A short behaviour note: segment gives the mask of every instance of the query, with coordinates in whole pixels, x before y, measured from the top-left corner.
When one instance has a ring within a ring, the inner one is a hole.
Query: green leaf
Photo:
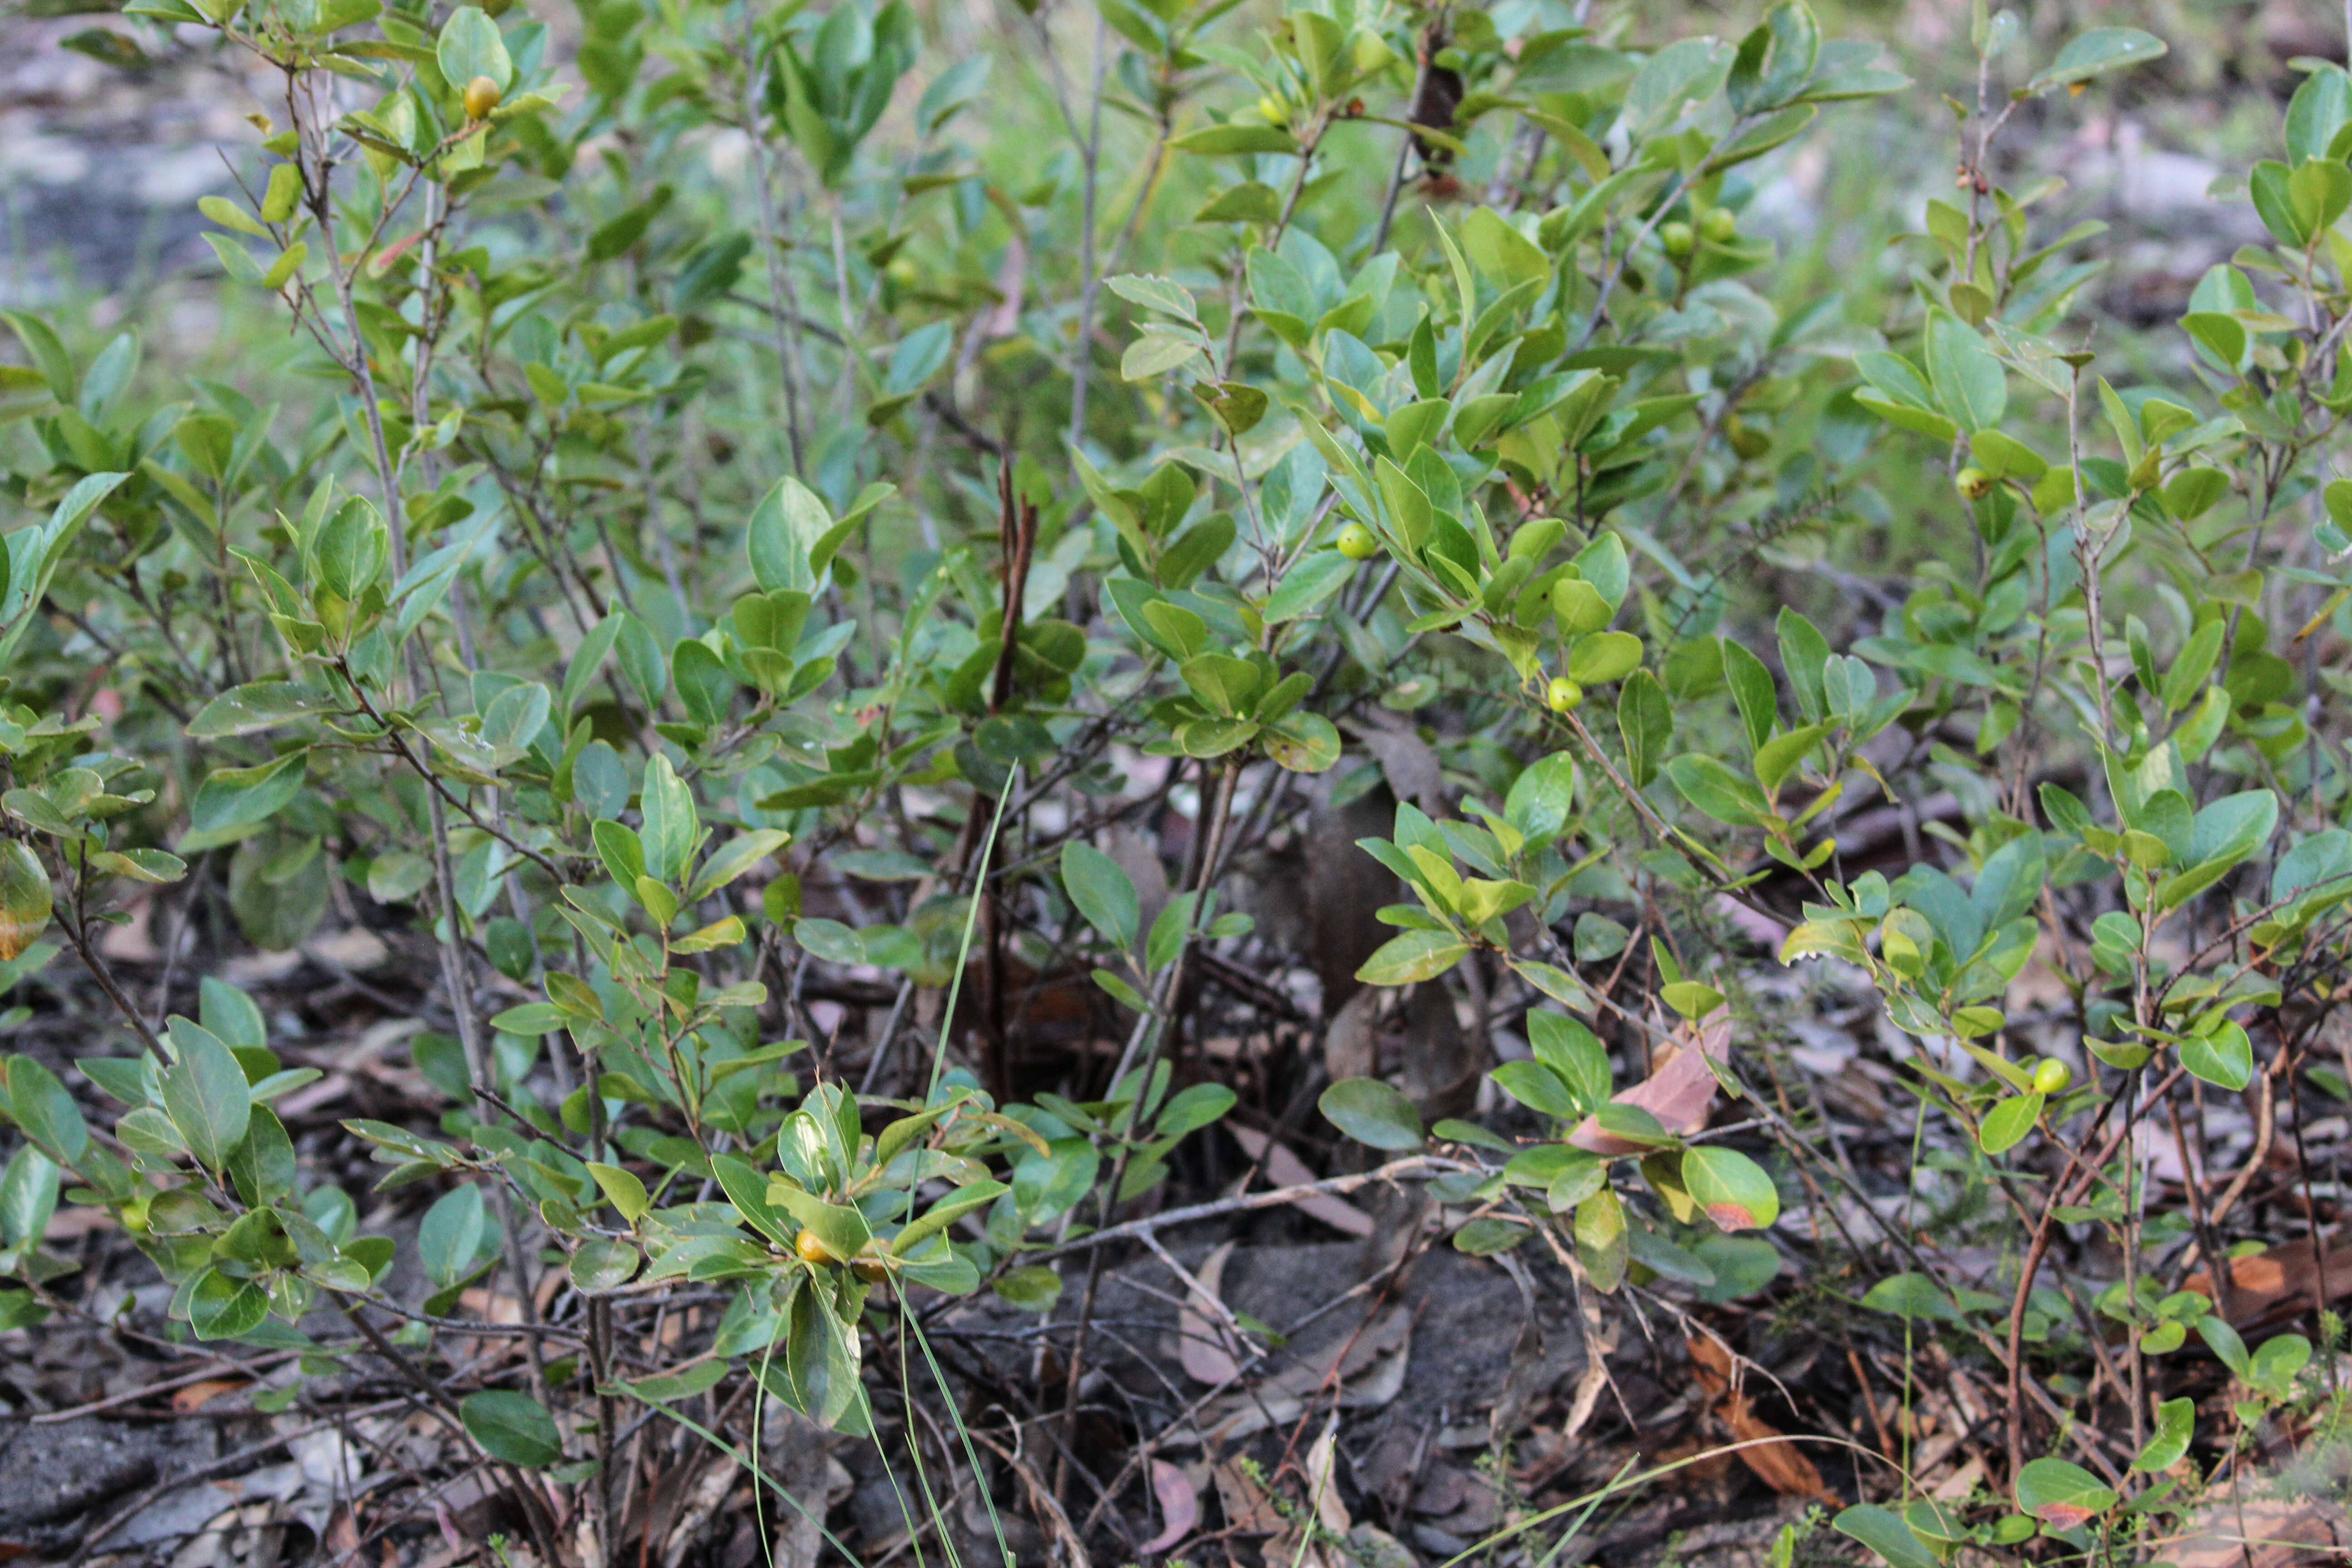
[[[2309,1341],[2297,1334],[2289,1333],[2271,1337],[2254,1353],[2246,1380],[2257,1392],[2273,1400],[2284,1400],[2292,1394],[2294,1378],[2311,1360],[2313,1348]]]
[[[2196,1405],[2194,1399],[2184,1397],[2164,1402],[2158,1408],[2157,1428],[2134,1459],[2131,1469],[2155,1474],[2168,1469],[2186,1455],[2194,1432]]]
[[[292,802],[303,784],[307,752],[297,751],[270,763],[251,767],[216,770],[205,778],[190,810],[190,833],[181,843],[182,851],[227,841],[224,837],[262,823]]]
[[[1580,1114],[1583,1107],[1566,1083],[1546,1065],[1537,1060],[1517,1060],[1501,1064],[1490,1073],[1496,1084],[1520,1104],[1541,1114],[1565,1119]]]
[[[1939,1560],[1913,1532],[1899,1514],[1880,1505],[1864,1504],[1844,1509],[1832,1522],[1834,1529],[1866,1546],[1892,1568],[1940,1568]]]
[[[1605,1187],[1576,1205],[1573,1227],[1579,1257],[1594,1286],[1604,1293],[1612,1293],[1622,1284],[1628,1270],[1630,1253],[1623,1204],[1613,1191]]]
[[[1536,1058],[1569,1088],[1579,1111],[1591,1110],[1609,1097],[1612,1082],[1607,1052],[1592,1031],[1578,1021],[1553,1012],[1529,1011],[1526,1019],[1528,1038]]]
[[[2218,616],[2197,629],[2176,657],[2162,683],[2161,700],[2168,713],[2179,711],[2193,698],[2214,668],[2227,628],[2225,620]]]
[[[740,835],[706,860],[697,874],[688,896],[688,902],[697,902],[731,884],[791,842],[791,835],[782,830],[762,828]]]
[[[2025,90],[2031,93],[2084,81],[2114,70],[2163,57],[2168,47],[2158,37],[2138,29],[2127,27],[2100,27],[2088,30],[2066,43],[2051,64],[2028,81]]]
[[[428,1209],[420,1225],[417,1244],[419,1259],[429,1279],[445,1289],[465,1281],[474,1272],[490,1226],[479,1184],[467,1182],[446,1192]]]
[[[1836,727],[1834,723],[1824,721],[1811,724],[1769,741],[1757,750],[1753,761],[1753,771],[1759,782],[1769,791],[1776,791],[1815,746]]]
[[[2013,1490],[2020,1510],[2061,1530],[2075,1528],[2116,1505],[2118,1496],[2090,1472],[2068,1461],[2046,1458],[2027,1461],[2015,1479]]]
[[[572,1020],[564,1010],[550,1003],[530,1003],[503,1010],[490,1020],[492,1026],[501,1033],[530,1037],[542,1037],[566,1027]]]
[[[2038,1123],[2046,1099],[2042,1093],[2028,1093],[2005,1099],[1986,1115],[1980,1127],[1979,1142],[1985,1152],[1997,1155],[2014,1146],[2029,1134]]]
[[[1468,215],[1460,225],[1460,240],[1465,254],[1480,273],[1500,289],[1507,289],[1529,281],[1540,282],[1550,275],[1552,262],[1545,251],[1491,207],[1480,206]]]
[[[2298,249],[2311,241],[2315,234],[2305,224],[2291,189],[2292,172],[2286,164],[2273,159],[2257,163],[2249,174],[2249,196],[2265,227],[2282,244]],[[2209,333],[2191,327],[2191,333],[2220,354],[2224,345],[2222,342],[2209,341]]]
[[[86,1123],[72,1096],[52,1070],[29,1057],[18,1056],[5,1061],[5,1084],[9,1111],[25,1135],[61,1165],[78,1165],[90,1142]]]
[[[1811,76],[1821,52],[1820,28],[1809,6],[1800,3],[1777,5],[1740,45],[1726,82],[1727,97],[1733,110],[1741,116],[1775,110],[1797,95]]]
[[[772,487],[753,510],[748,530],[748,550],[756,580],[763,592],[772,595],[788,591],[813,593],[819,587],[816,553],[835,522],[823,500],[796,478],[788,475]]]
[[[606,1163],[589,1162],[586,1168],[606,1198],[633,1227],[650,1209],[650,1201],[643,1181],[625,1169]]]
[[[1939,406],[1964,430],[1973,432],[1998,426],[2006,408],[2005,369],[1974,329],[1947,312],[1931,312],[1927,333],[1928,376]]]
[[[1356,973],[1356,978],[1367,984],[1383,986],[1399,986],[1430,979],[1448,972],[1468,951],[1468,945],[1449,931],[1409,931],[1381,945]]]
[[[770,1183],[768,1177],[734,1155],[718,1154],[710,1159],[712,1172],[730,1202],[751,1226],[778,1247],[789,1249],[793,1246],[797,1229],[789,1216],[769,1201]]]
[[[252,1118],[247,1079],[231,1049],[207,1030],[182,1016],[171,1020],[168,1036],[178,1059],[160,1074],[160,1091],[163,1109],[194,1157],[208,1169],[218,1173],[246,1136]]]
[[[832,1203],[786,1182],[770,1183],[766,1196],[782,1206],[799,1225],[814,1233],[827,1249],[845,1260],[856,1255],[872,1237],[861,1211],[852,1206]]]
[[[1197,306],[1191,292],[1181,285],[1164,277],[1128,274],[1109,278],[1104,280],[1106,286],[1124,299],[1191,322],[1198,320]]]
[[[1205,347],[1196,335],[1164,331],[1146,331],[1129,346],[1122,355],[1120,370],[1123,380],[1144,381],[1154,379],[1206,354]]]
[[[2352,205],[2352,169],[2338,160],[2315,159],[2293,169],[2286,190],[2305,233],[2315,235],[2327,230]]]
[[[503,92],[513,84],[512,63],[496,22],[480,8],[469,5],[456,10],[444,24],[436,43],[436,58],[443,78],[452,89],[461,92],[477,77],[489,77]]]
[[[1261,617],[1269,626],[1282,624],[1311,614],[1352,579],[1359,564],[1335,550],[1312,552],[1289,570],[1266,601]]]
[[[71,358],[52,329],[39,318],[15,310],[0,310],[0,318],[8,323],[45,378],[52,396],[59,404],[71,405],[77,401],[78,379]]]
[[[1221,1084],[1195,1084],[1173,1096],[1160,1111],[1153,1128],[1156,1135],[1162,1138],[1181,1137],[1222,1119],[1239,1100],[1234,1090]]]
[[[1567,678],[1587,687],[1603,684],[1622,679],[1641,665],[1643,652],[1642,638],[1629,632],[1599,631],[1581,637],[1570,653],[1566,665]]]
[[[1864,1297],[1863,1305],[1868,1309],[1907,1318],[1925,1318],[1944,1321],[1955,1320],[1957,1313],[1948,1297],[1926,1275],[1906,1271],[1878,1281]]]
[[[54,908],[50,879],[35,850],[20,839],[0,839],[0,961],[13,961],[29,949],[49,925]]]
[[[1685,980],[1667,984],[1660,988],[1660,998],[1681,1016],[1695,1022],[1707,1016],[1725,1004],[1726,998],[1722,992],[1702,983]]]
[[[1777,1190],[1767,1173],[1749,1157],[1722,1145],[1706,1145],[1686,1150],[1680,1162],[1684,1188],[1721,1230],[1732,1231],[1769,1227],[1778,1218],[1780,1205]]]
[[[1691,1249],[1716,1275],[1716,1284],[1700,1289],[1699,1300],[1717,1306],[1753,1296],[1770,1287],[1781,1271],[1782,1258],[1777,1247],[1768,1239],[1747,1236],[1717,1235],[1699,1238]]]
[[[2242,1338],[2229,1323],[2217,1313],[2210,1313],[2198,1319],[2195,1325],[2200,1336],[2218,1357],[2241,1379],[2251,1381],[2252,1363]]]
[[[0,1251],[16,1252],[40,1241],[56,1209],[60,1188],[60,1169],[58,1163],[36,1147],[21,1146],[8,1162],[4,1173],[0,1173]]]
[[[564,1455],[561,1436],[551,1414],[530,1395],[512,1390],[487,1390],[467,1396],[459,1403],[458,1413],[467,1432],[484,1451],[497,1460],[527,1468],[545,1468],[560,1462]]]
[[[1174,150],[1210,155],[1246,154],[1270,153],[1295,153],[1298,149],[1295,139],[1287,129],[1271,125],[1228,124],[1203,127],[1171,139],[1168,145]]]
[[[1621,687],[1616,715],[1632,782],[1636,788],[1644,788],[1656,777],[1674,728],[1673,706],[1664,687],[1655,675],[1645,669],[1631,673]]]
[[[1318,1105],[1326,1119],[1352,1139],[1377,1149],[1398,1151],[1418,1148],[1424,1139],[1420,1117],[1402,1093],[1379,1079],[1359,1078],[1339,1080],[1323,1091]]]
[[[1291,712],[1258,731],[1258,742],[1276,765],[1297,773],[1323,773],[1339,762],[1339,727],[1318,712]]]
[[[1006,1184],[992,1180],[984,1180],[961,1187],[941,1199],[892,1239],[889,1247],[894,1256],[907,1257],[931,1236],[937,1235],[961,1216],[992,1202],[1011,1190]]]
[[[1717,758],[1699,752],[1685,752],[1670,759],[1663,771],[1675,788],[1694,807],[1717,821],[1732,826],[1749,826],[1770,815],[1770,806],[1754,783],[1736,773]]]
[[[583,1292],[593,1293],[612,1290],[634,1277],[642,1259],[635,1246],[624,1241],[592,1241],[580,1246],[571,1259],[568,1271],[573,1284]]]
[[[709,1390],[724,1380],[730,1371],[727,1360],[716,1358],[693,1364],[675,1373],[661,1374],[622,1384],[633,1396],[648,1403],[666,1403],[688,1398]]]
[[[2190,1037],[2179,1046],[2180,1064],[2190,1075],[2234,1093],[2244,1090],[2252,1081],[2252,1063],[2251,1042],[2244,1029],[2234,1022],[2226,1022],[2208,1036]]]
[[[1003,1300],[1023,1310],[1039,1313],[1050,1313],[1058,1301],[1063,1291],[1060,1275],[1048,1265],[1031,1265],[1010,1272],[994,1282],[992,1289]]]
[[[50,1311],[29,1289],[0,1289],[0,1332],[36,1326],[47,1321]]]
[[[235,1278],[213,1267],[197,1279],[187,1300],[191,1325],[199,1340],[234,1339],[257,1330],[268,1316],[269,1296],[255,1279]]]
[[[1571,753],[1559,751],[1538,759],[1522,770],[1511,786],[1504,803],[1504,818],[1523,834],[1531,847],[1549,843],[1562,833],[1575,806],[1576,766]]]
[[[646,875],[665,883],[680,883],[701,836],[697,808],[688,786],[678,777],[666,755],[656,752],[646,764],[641,797],[644,823],[641,834]]]
[[[1268,186],[1256,181],[1245,181],[1218,195],[1192,216],[1195,223],[1242,222],[1271,225],[1279,220],[1282,197]]]
[[[291,681],[260,681],[237,687],[213,699],[190,721],[186,733],[193,739],[217,739],[260,731],[319,714],[342,710],[342,705],[327,693]]]

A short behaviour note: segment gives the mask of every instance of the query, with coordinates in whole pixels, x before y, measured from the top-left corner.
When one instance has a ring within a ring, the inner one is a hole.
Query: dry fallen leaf
[[[1346,1408],[1381,1408],[1402,1392],[1409,1364],[1413,1320],[1412,1308],[1400,1301],[1370,1321],[1360,1331],[1340,1336],[1325,1352],[1300,1357],[1270,1376],[1220,1396],[1201,1415],[1200,1436],[1214,1447],[1228,1446],[1265,1428],[1296,1420],[1312,1404],[1328,1396],[1332,1381],[1339,1382],[1338,1404]]]
[[[1235,1125],[1227,1128],[1252,1161],[1263,1161],[1267,1179],[1277,1188],[1307,1184],[1318,1179],[1303,1162],[1286,1147],[1255,1130]],[[1296,1200],[1292,1206],[1350,1236],[1368,1237],[1376,1227],[1370,1215],[1333,1194],[1313,1194]],[[1369,990],[1364,994],[1378,994]]]
[[[1962,1502],[1969,1498],[1987,1475],[1985,1464],[1981,1458],[1971,1457],[1955,1473],[1931,1489],[1929,1495],[1939,1501]]]
[[[1696,1026],[1686,1022],[1677,1027],[1646,1080],[1612,1097],[1613,1102],[1645,1110],[1670,1133],[1687,1135],[1703,1130],[1718,1085],[1711,1064],[1727,1060],[1730,1023],[1728,1011],[1719,1010],[1706,1024]],[[1586,1117],[1571,1132],[1568,1142],[1592,1153],[1618,1155],[1642,1152],[1647,1146],[1602,1131],[1595,1117]]]
[[[1340,1495],[1336,1474],[1336,1441],[1339,1421],[1336,1411],[1307,1454],[1307,1469],[1315,1513],[1320,1523],[1337,1534],[1345,1534],[1353,1523]]]
[[[1378,1016],[1383,994],[1380,988],[1366,986],[1352,994],[1332,1018],[1325,1036],[1324,1066],[1335,1082],[1349,1078],[1374,1076],[1378,1068]]]
[[[1446,814],[1442,762],[1435,752],[1414,730],[1400,725],[1391,729],[1374,721],[1350,726],[1365,750],[1377,760],[1392,794],[1401,801],[1411,801],[1433,817]]]
[[[2308,1237],[2274,1246],[2264,1252],[2228,1261],[2231,1294],[2227,1310],[2233,1322],[2262,1317],[2290,1302],[2301,1310],[2317,1295],[2313,1286],[2323,1271]],[[2352,1247],[2339,1247],[2326,1252],[2324,1296],[2329,1300],[2352,1294]],[[2215,1288],[2210,1269],[2200,1269],[2183,1281],[2184,1289],[2212,1297]]]
[[[249,1385],[249,1380],[239,1378],[224,1378],[201,1381],[184,1387],[174,1393],[171,1402],[175,1410],[184,1412],[196,1410],[218,1396],[246,1388]]]
[[[1733,1384],[1734,1363],[1728,1351],[1712,1337],[1698,1333],[1688,1340],[1693,1380],[1710,1401],[1721,1400],[1725,1424],[1741,1447],[1736,1450],[1738,1458],[1768,1486],[1782,1495],[1819,1500],[1834,1504],[1841,1500],[1827,1488],[1817,1468],[1778,1429],[1756,1415],[1744,1392]]]
[[[1196,1489],[1179,1466],[1155,1458],[1150,1463],[1151,1485],[1165,1521],[1160,1531],[1139,1549],[1145,1554],[1166,1552],[1192,1532],[1199,1520],[1199,1500]]]
[[[1268,1534],[1283,1528],[1285,1521],[1265,1491],[1235,1462],[1228,1461],[1215,1465],[1213,1473],[1228,1529],[1241,1534]]]
[[[2299,1568],[2302,1564],[2343,1563],[2352,1542],[2352,1520],[2336,1504],[2321,1499],[2258,1499],[2212,1507],[2195,1522],[2183,1539],[2164,1548],[2163,1556],[2177,1568]]]
[[[1208,1301],[1200,1300],[1196,1292],[1189,1291],[1179,1311],[1180,1361],[1186,1374],[1213,1387],[1229,1382],[1238,1375],[1239,1364],[1228,1345],[1229,1336],[1223,1329],[1220,1293],[1223,1268],[1235,1244],[1226,1241],[1212,1252],[1194,1277],[1201,1290],[1208,1293]]]

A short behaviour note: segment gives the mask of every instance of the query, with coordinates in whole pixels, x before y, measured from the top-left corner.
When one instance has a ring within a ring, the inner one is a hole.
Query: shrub
[[[1532,1047],[1491,1076],[1527,1113],[1507,1138],[1368,1076],[1322,1089],[1325,1118],[1448,1203],[1465,1252],[1538,1246],[1601,1295],[1685,1282],[1721,1301],[1831,1257],[1822,1221],[1871,1209],[1852,1165],[1776,1090],[1750,941],[1873,990],[1909,1046],[1901,1080],[1947,1152],[1905,1180],[1988,1213],[2017,1260],[1989,1294],[1893,1223],[1848,1240],[1875,1272],[1858,1305],[1938,1336],[2003,1389],[2008,1501],[1948,1510],[1888,1472],[1836,1524],[1902,1568],[2034,1535],[2124,1551],[2162,1514],[2163,1473],[2295,1397],[2305,1341],[2245,1344],[2179,1274],[2222,1247],[2221,1213],[2150,1214],[2148,1141],[2206,1091],[2295,1094],[2338,991],[2352,884],[2339,702],[2352,481],[2325,479],[2343,411],[2352,77],[2314,65],[2246,191],[2273,241],[2204,275],[2160,375],[2104,354],[2077,310],[2098,225],[2061,231],[1995,179],[2000,136],[2164,52],[2130,27],[2043,43],[1979,14],[1957,198],[1931,202],[1882,331],[1810,284],[1748,207],[1760,159],[1909,82],[1790,3],[1738,37],[1641,45],[1562,11],[1130,4],[1021,20],[1037,52],[927,68],[924,29],[901,0],[808,11],[585,5],[573,59],[521,14],[360,0],[141,0],[107,47],[136,58],[193,26],[283,79],[242,195],[203,201],[221,268],[298,332],[299,377],[171,383],[67,319],[8,313],[25,363],[0,372],[19,436],[0,641],[8,667],[0,948],[11,985],[72,953],[137,1047],[79,1059],[111,1128],[34,1057],[7,1059],[0,1324],[30,1325],[58,1305],[40,1237],[59,1197],[107,1208],[175,1289],[170,1316],[198,1337],[394,1361],[499,1465],[546,1471],[609,1524],[616,1399],[667,1411],[731,1378],[845,1432],[873,1426],[866,1340],[981,1286],[1049,1309],[1092,1226],[1117,1226],[1236,1096],[1174,1053],[1203,969],[1264,957],[1230,873],[1301,808],[1395,787],[1392,828],[1361,847],[1410,890],[1356,976],[1376,988],[1464,983]],[[160,1025],[109,965],[106,928],[173,903],[260,950],[299,948],[329,919],[375,926],[431,968],[414,1060],[455,1101],[437,1129],[349,1121],[395,1185],[435,1184],[413,1258],[433,1287],[420,1315],[386,1288],[394,1249],[296,1149],[272,1104],[319,1075],[280,1063],[260,1008],[217,975]],[[560,1267],[581,1359],[471,1392],[437,1351],[474,1285],[534,1302]],[[717,1284],[732,1305],[676,1364],[624,1366],[614,1316]],[[1118,1028],[1113,1050],[1043,1079],[1025,1005],[1054,984]],[[2192,1327],[2251,1394],[2220,1434],[2158,1388]],[[1191,845],[1164,902],[1100,844],[1110,826],[1169,805]],[[1867,806],[1951,800],[1895,873],[1847,863],[1840,840]],[[2102,1348],[2049,1259],[2088,1230],[2120,1260]],[[2012,996],[2038,962],[2079,1057],[2034,1060]],[[2044,1373],[2114,1356],[2116,1407],[2062,1408]],[[542,1488],[514,1488],[542,1554],[568,1557]]]

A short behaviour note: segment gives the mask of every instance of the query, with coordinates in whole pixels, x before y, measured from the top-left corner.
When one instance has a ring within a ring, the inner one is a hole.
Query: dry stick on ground
[[[248,1363],[218,1359],[196,1370],[124,1391],[100,1400],[58,1410],[44,1412],[27,1417],[27,1424],[35,1426],[57,1424],[133,1404],[153,1396],[225,1375],[240,1375],[257,1380],[263,1368],[278,1365],[303,1353],[298,1351],[288,1351],[261,1358],[258,1362]]]
[[[1082,1237],[1023,1254],[1031,1263],[1084,1250],[1097,1250],[1108,1244],[1140,1237],[1171,1226],[1211,1217],[1289,1205],[1307,1197],[1350,1193],[1370,1184],[1399,1181],[1407,1177],[1473,1169],[1464,1163],[1438,1156],[1414,1155],[1388,1163],[1370,1171],[1198,1204],[1122,1223]]]
[[[407,1405],[405,1398],[383,1402],[355,1412],[323,1417],[289,1432],[278,1433],[185,1473],[153,1484],[83,1536],[61,1568],[78,1568],[112,1533],[173,1489],[234,1474],[257,1460],[299,1439],[335,1426],[350,1415],[373,1415]]]

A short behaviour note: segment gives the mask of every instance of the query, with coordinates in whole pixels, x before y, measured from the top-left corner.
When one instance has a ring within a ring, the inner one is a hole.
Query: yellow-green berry
[[[485,120],[498,107],[503,97],[503,90],[497,81],[487,76],[478,76],[466,86],[463,96],[465,110],[470,121]]]

